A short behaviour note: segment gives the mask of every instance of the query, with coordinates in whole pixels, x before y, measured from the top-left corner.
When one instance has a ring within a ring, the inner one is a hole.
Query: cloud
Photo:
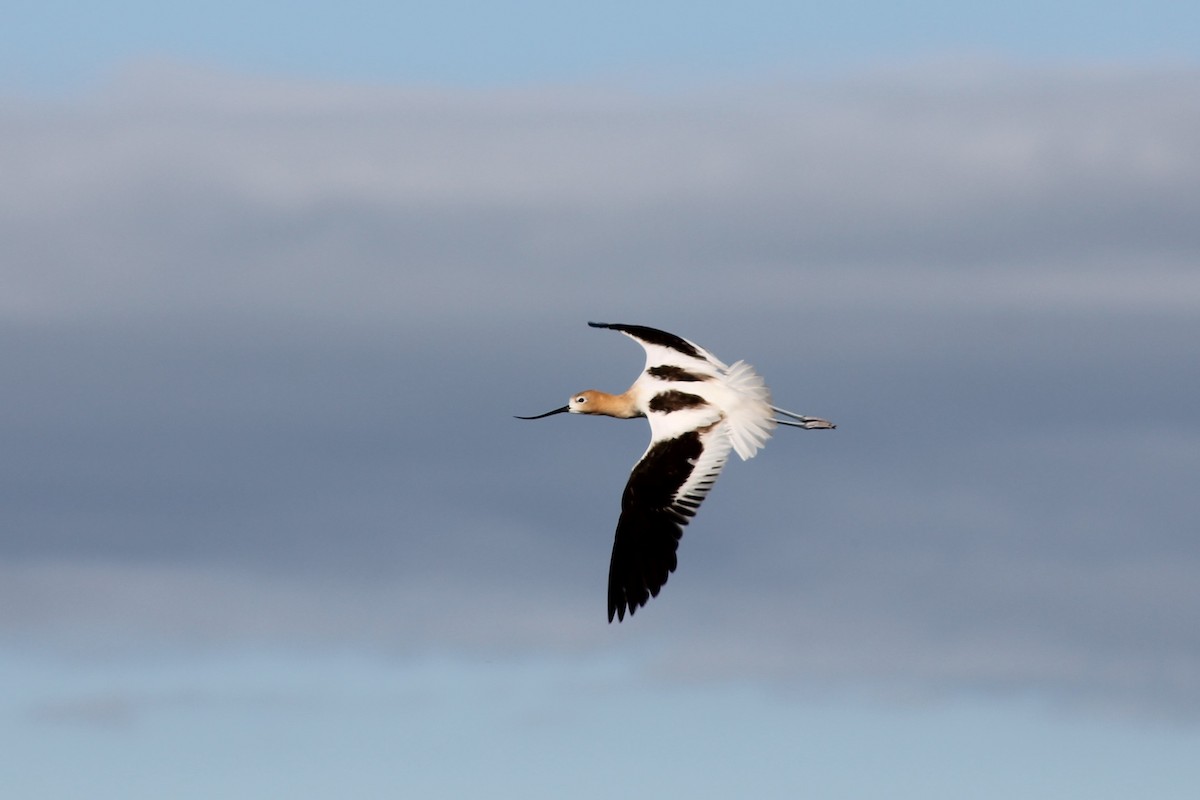
[[[218,648],[253,642],[484,653],[603,652],[617,639],[655,652],[647,667],[705,678],[739,676],[802,687],[839,681],[899,693],[1005,691],[1195,716],[1200,703],[1195,576],[1196,373],[1200,184],[1200,75],[1192,71],[997,70],[956,74],[915,71],[692,94],[639,94],[609,89],[450,92],[273,82],[174,70],[132,77],[90,97],[56,103],[14,101],[1,112],[0,361],[4,368],[0,633],[11,641],[100,650],[166,642]],[[683,541],[680,570],[651,606],[617,631],[603,625],[603,576],[624,475],[645,444],[643,427],[602,420],[511,421],[558,404],[570,390],[624,386],[641,362],[636,347],[582,325],[588,318],[656,324],[762,368],[782,405],[836,419],[836,433],[782,433],[755,462],[733,464]]]
[[[531,296],[628,298],[625,269],[670,280],[697,277],[685,294],[710,304],[727,298],[774,305],[770,296],[733,286],[704,290],[732,268],[779,282],[798,270],[833,281],[849,267],[894,275],[921,267],[920,279],[980,272],[1056,274],[1056,282],[1096,271],[1127,274],[1130,259],[1179,283],[1198,240],[1191,218],[1200,171],[1191,73],[1104,74],[1002,73],[947,85],[922,74],[756,89],[737,95],[642,97],[608,91],[444,93],[267,83],[170,71],[63,108],[21,104],[6,113],[4,210],[10,254],[5,296],[9,315],[173,312],[199,308],[259,314],[278,309],[344,317],[473,313],[531,313]],[[514,292],[513,279],[540,291]]]

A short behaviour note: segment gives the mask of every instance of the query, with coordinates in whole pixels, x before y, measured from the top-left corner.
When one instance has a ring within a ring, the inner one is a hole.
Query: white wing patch
[[[659,441],[676,438],[686,433],[702,429],[722,420],[721,412],[710,404],[699,408],[675,411],[671,413],[649,412],[647,416],[651,430],[651,446]]]
[[[669,347],[645,342],[630,334],[624,333],[640,344],[646,352],[646,361],[644,369],[648,370],[656,366],[674,366],[699,376],[715,377],[720,375],[725,368],[724,364],[698,346],[692,345],[704,358],[694,358]]]
[[[727,424],[723,422],[699,434],[703,447],[701,455],[695,462],[693,470],[686,480],[675,493],[675,505],[681,507],[682,512],[689,516],[693,515],[719,476],[726,462],[732,445]]]

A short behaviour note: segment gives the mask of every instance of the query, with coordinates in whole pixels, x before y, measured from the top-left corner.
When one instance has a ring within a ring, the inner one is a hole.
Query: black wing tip
[[[637,576],[627,575],[623,578],[610,567],[608,594],[608,617],[610,625],[615,617],[617,622],[623,622],[628,615],[631,619],[640,607],[644,607],[652,597],[658,595],[658,590],[650,591],[645,577],[639,573]],[[636,591],[638,586],[642,587],[641,591]]]
[[[632,608],[633,604],[629,603],[623,592],[617,592],[610,579],[608,603],[608,620],[609,624],[613,623],[615,617],[618,623],[623,622],[627,612],[632,616]]]
[[[622,623],[627,615],[631,618],[652,599],[658,596],[677,566],[677,560],[672,552],[672,556],[662,575],[646,575],[644,569],[639,571],[638,577],[623,581],[610,571],[608,603],[608,620],[610,624],[615,620]],[[635,588],[641,586],[640,591]]]
[[[610,601],[608,615],[608,622],[612,624],[615,616],[617,623],[623,622],[627,614],[631,619],[638,609],[646,604],[644,603],[629,602],[628,600],[623,600],[615,603]]]
[[[706,360],[694,344],[674,334],[647,326],[618,323],[602,323],[589,321],[588,326],[596,328],[612,329],[629,335],[643,343],[665,347],[681,353],[686,356]]]

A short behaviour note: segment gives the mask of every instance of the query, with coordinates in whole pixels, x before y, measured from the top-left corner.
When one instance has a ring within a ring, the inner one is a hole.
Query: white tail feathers
[[[751,459],[770,437],[776,423],[770,401],[770,393],[763,379],[755,372],[753,367],[740,360],[729,367],[725,375],[726,385],[734,394],[733,402],[728,405],[727,420],[733,449],[742,460]]]

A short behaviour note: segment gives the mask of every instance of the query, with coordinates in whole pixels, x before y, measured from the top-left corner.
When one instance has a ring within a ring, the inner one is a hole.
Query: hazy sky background
[[[1188,4],[810,5],[560,4],[212,4],[174,7],[120,2],[100,8],[43,2],[10,12],[0,46],[0,370],[6,379],[0,424],[0,773],[8,796],[26,798],[610,797],[620,794],[709,798],[1191,798],[1200,782],[1200,494],[1200,225],[1200,12]],[[656,325],[761,369],[782,406],[836,420],[837,432],[781,431],[754,461],[732,463],[681,542],[680,567],[660,596],[623,625],[605,624],[605,578],[622,485],[649,436],[645,423],[562,417],[519,423],[583,388],[625,389],[643,363],[639,347],[587,319]]]

